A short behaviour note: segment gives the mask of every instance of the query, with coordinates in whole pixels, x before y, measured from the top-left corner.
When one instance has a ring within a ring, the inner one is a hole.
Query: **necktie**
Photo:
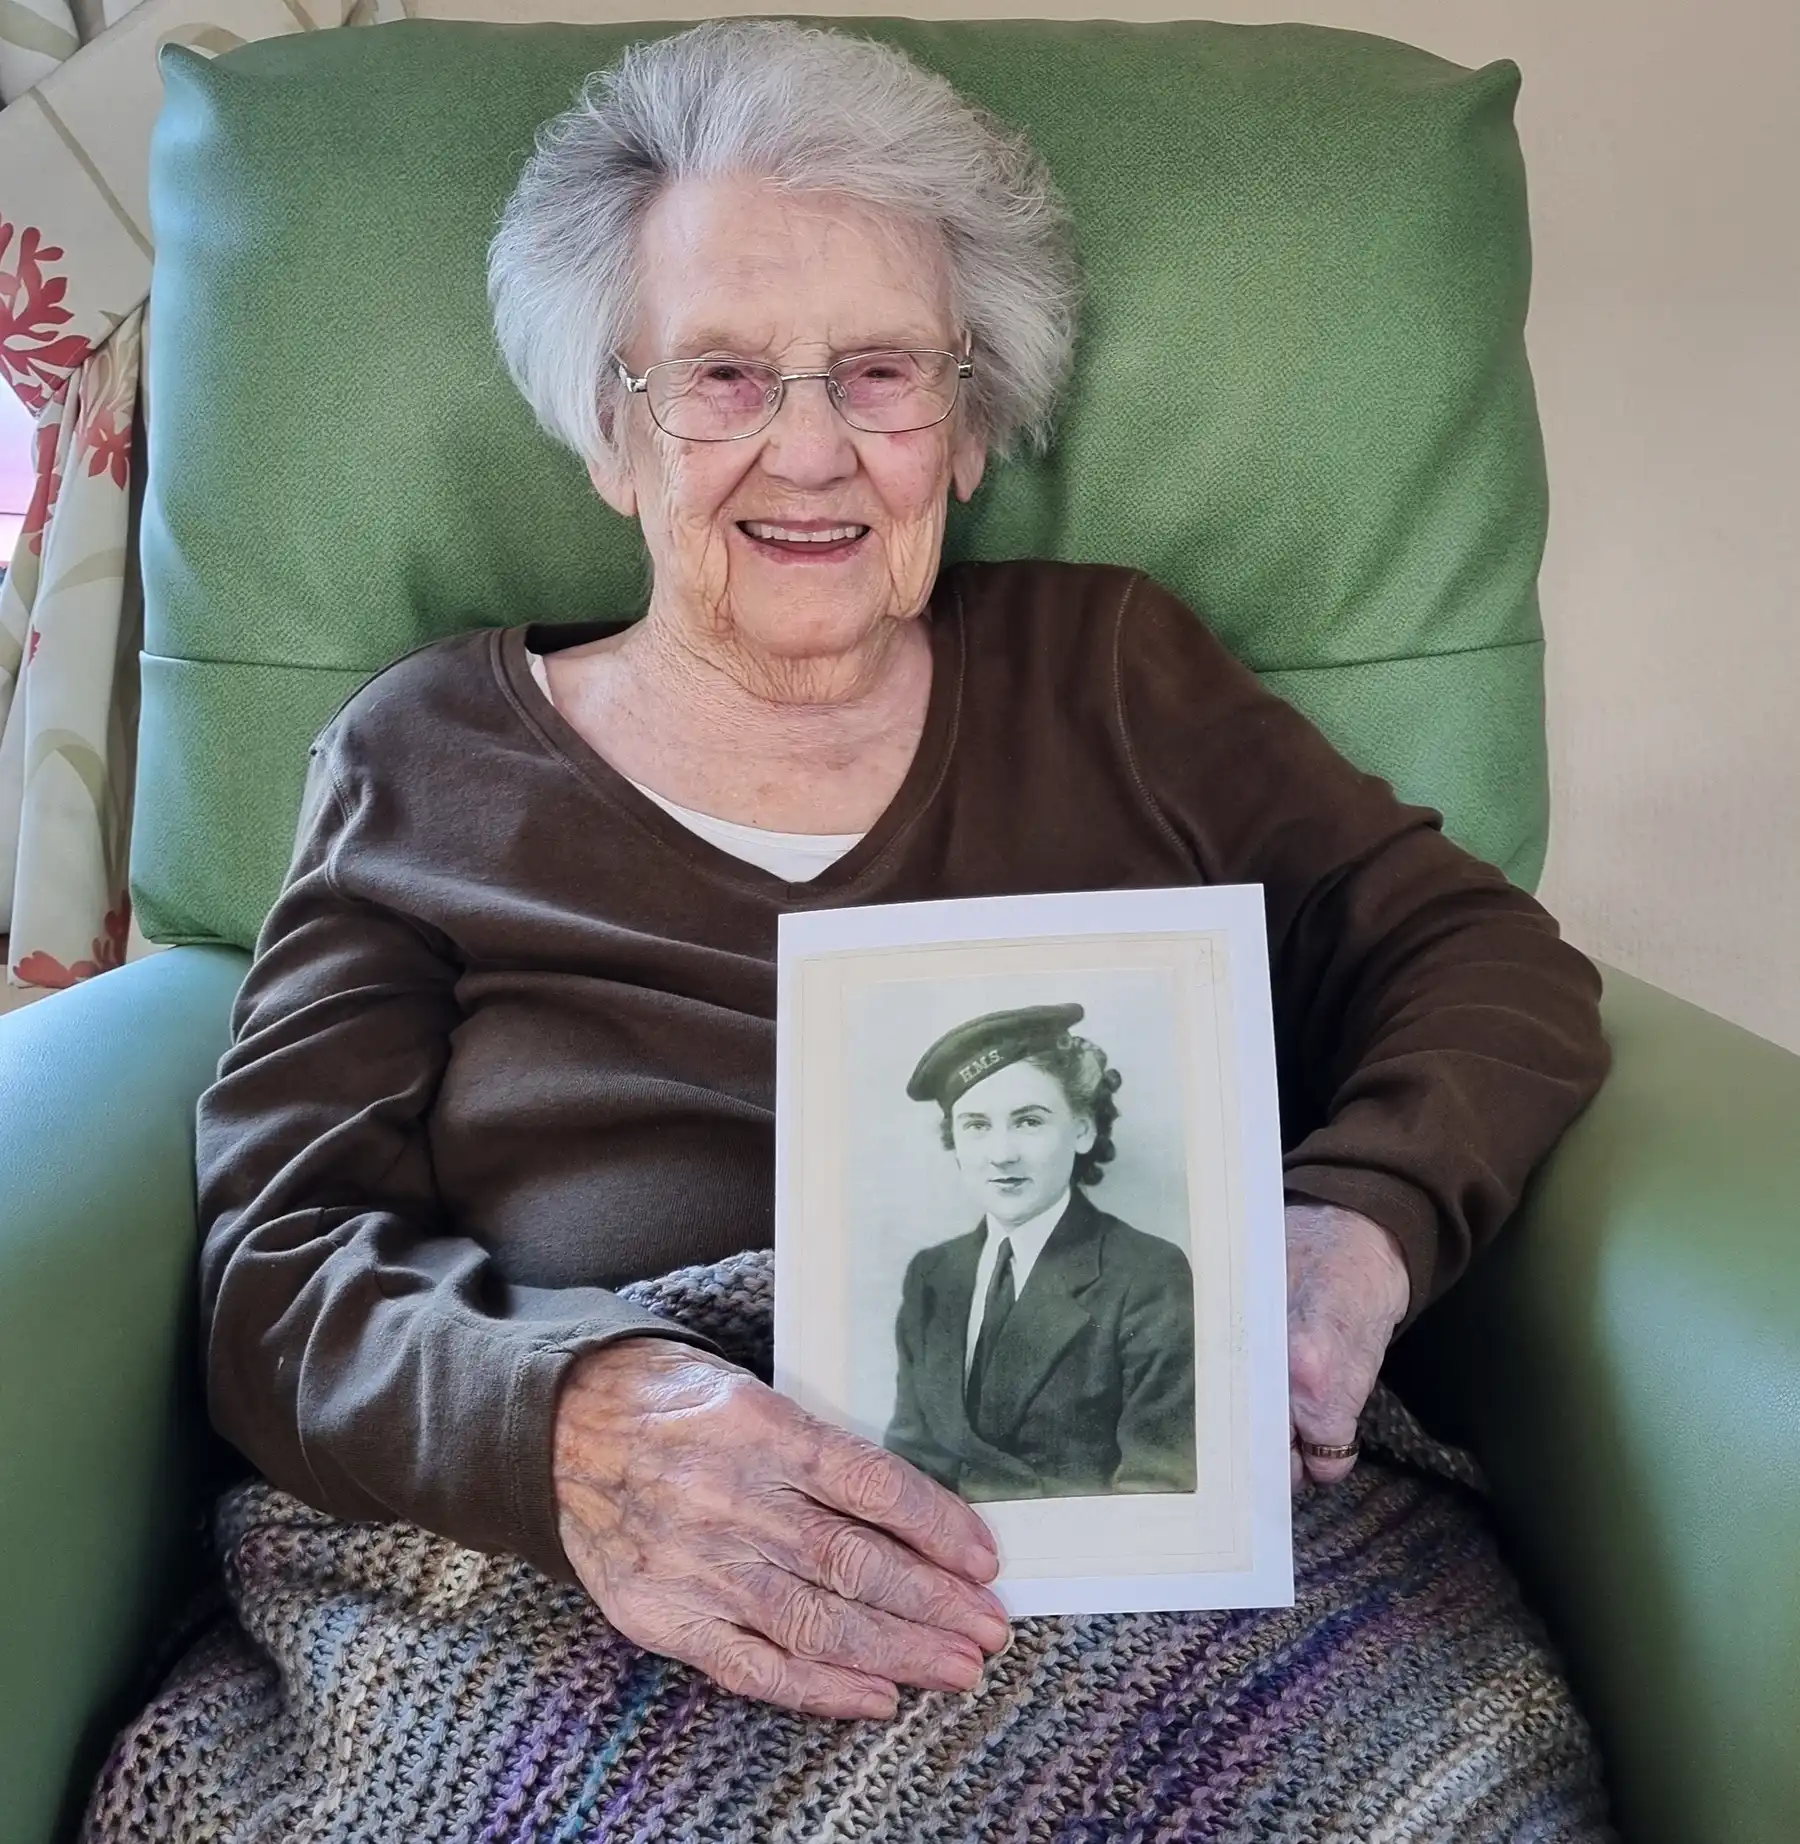
[[[978,1424],[983,1383],[992,1352],[1015,1302],[1015,1285],[1011,1238],[1003,1238],[989,1284],[974,1353],[965,1387],[965,1407],[972,1425]]]

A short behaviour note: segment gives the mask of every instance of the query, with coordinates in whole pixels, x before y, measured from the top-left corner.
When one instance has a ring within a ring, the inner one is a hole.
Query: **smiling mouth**
[[[739,531],[764,554],[791,560],[808,561],[842,555],[853,549],[870,533],[867,525],[849,522],[830,524],[814,521],[792,524],[773,521],[745,520],[737,522]]]

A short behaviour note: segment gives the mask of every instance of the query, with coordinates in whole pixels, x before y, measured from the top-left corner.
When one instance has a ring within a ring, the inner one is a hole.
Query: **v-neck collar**
[[[856,893],[883,870],[939,790],[949,766],[960,722],[966,650],[962,596],[941,573],[924,617],[930,624],[932,678],[924,721],[914,755],[893,797],[858,843],[818,876],[794,884],[705,840],[674,818],[603,757],[545,696],[531,672],[527,653],[553,653],[616,632],[626,624],[613,622],[531,623],[490,631],[490,659],[498,681],[521,719],[544,748],[563,762],[610,805],[630,815],[643,829],[705,876],[749,892],[778,893],[787,907],[820,906]]]

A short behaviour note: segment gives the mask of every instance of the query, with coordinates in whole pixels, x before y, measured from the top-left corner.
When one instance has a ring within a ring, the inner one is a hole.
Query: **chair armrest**
[[[0,1840],[43,1844],[78,1793],[70,1776],[91,1766],[165,1605],[190,1517],[195,1409],[190,1342],[195,1238],[193,1155],[195,1105],[227,1043],[229,1008],[248,960],[231,950],[185,947],[132,964],[0,1018],[0,1789]]]
[[[1515,1222],[1469,1276],[1396,1352],[1404,1387],[1425,1383],[1427,1416],[1474,1448],[1491,1478],[1513,1557],[1563,1651],[1602,1746],[1622,1827],[1633,1844],[1791,1844],[1800,1837],[1800,1125],[1800,1058],[1623,974],[1607,971],[1604,1008],[1616,1063],[1608,1083],[1541,1172]]]

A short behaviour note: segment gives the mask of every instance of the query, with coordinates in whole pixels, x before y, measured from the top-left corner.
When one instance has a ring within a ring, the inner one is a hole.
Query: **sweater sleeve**
[[[575,1356],[627,1335],[691,1336],[597,1287],[537,1288],[508,1284],[477,1237],[448,1222],[435,1188],[426,1124],[459,1019],[453,948],[430,926],[343,890],[337,867],[358,806],[323,739],[314,749],[292,865],[234,1009],[233,1042],[199,1108],[197,1156],[202,1247],[201,1298],[209,1407],[215,1424],[273,1483],[332,1514],[352,1519],[407,1519],[477,1549],[517,1553],[547,1573],[573,1579],[557,1531],[551,1476],[552,1421],[560,1379]]]
[[[1386,782],[1355,769],[1305,718],[1268,690],[1173,596],[1141,580],[1125,603],[1118,632],[1118,719],[1139,788],[1208,882],[1261,884],[1265,895],[1282,1104],[1285,1183],[1289,1196],[1347,1206],[1386,1226],[1400,1243],[1410,1275],[1411,1317],[1450,1286],[1513,1210],[1532,1171],[1599,1087],[1609,1063],[1598,1012],[1599,976],[1535,899],[1443,836],[1439,814],[1400,802]]]

